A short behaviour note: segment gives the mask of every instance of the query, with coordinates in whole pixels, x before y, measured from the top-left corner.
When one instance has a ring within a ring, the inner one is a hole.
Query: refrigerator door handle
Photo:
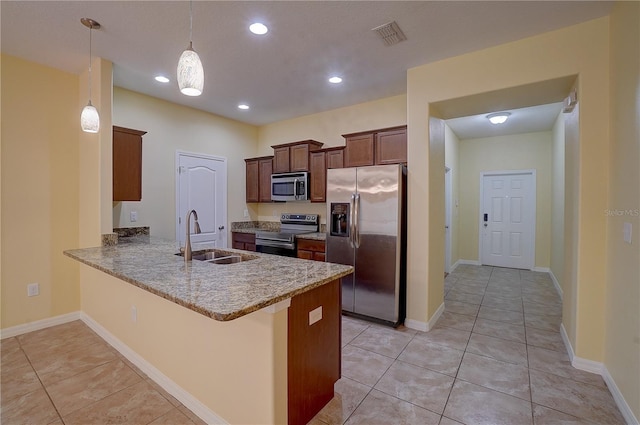
[[[350,201],[349,220],[349,243],[352,249],[353,248],[355,247],[355,236],[354,238],[355,232],[354,215],[355,205],[355,201],[356,195],[352,193]]]
[[[354,240],[355,248],[359,248],[360,246],[360,241],[359,222],[359,218],[360,212],[359,214],[360,204],[360,194],[355,194],[355,206],[354,223],[354,227],[355,231]]]

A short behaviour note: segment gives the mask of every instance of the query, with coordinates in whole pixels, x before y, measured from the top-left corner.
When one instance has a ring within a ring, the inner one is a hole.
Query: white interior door
[[[184,246],[186,235],[186,227],[185,218],[188,211],[194,209],[197,213],[201,230],[201,234],[193,234],[194,226],[194,217],[191,218],[191,243],[193,248],[206,244],[218,247],[226,247],[227,243],[226,216],[226,202],[227,174],[226,159],[204,155],[181,152],[176,152],[177,171],[176,182],[176,240],[180,241],[180,247]]]
[[[449,274],[451,266],[451,247],[452,243],[451,239],[452,211],[452,173],[450,167],[445,167],[445,260],[444,271]]]
[[[481,173],[480,239],[481,259],[482,264],[495,266],[526,269],[531,269],[534,265],[535,246],[536,190],[534,169],[520,172]]]

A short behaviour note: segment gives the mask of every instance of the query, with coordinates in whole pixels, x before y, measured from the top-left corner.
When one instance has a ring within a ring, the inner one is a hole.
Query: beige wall
[[[579,96],[581,100],[580,139],[576,157],[566,159],[580,164],[575,170],[589,170],[574,176],[580,182],[575,199],[577,215],[569,217],[570,225],[575,222],[579,232],[575,234],[577,264],[574,278],[579,290],[576,332],[569,336],[578,356],[602,362],[604,335],[604,280],[605,276],[604,245],[606,223],[602,213],[606,205],[607,166],[609,127],[608,57],[609,53],[609,19],[605,17],[592,21],[414,68],[408,70],[407,107],[409,171],[408,318],[424,322],[433,316],[442,301],[443,267],[438,259],[428,256],[430,246],[443,246],[442,221],[442,205],[437,205],[443,197],[443,182],[429,170],[442,166],[440,155],[429,146],[429,118],[432,114],[430,107],[432,103],[579,74]],[[497,79],[496,69],[501,69]]]
[[[640,2],[616,2],[611,17],[611,91],[612,95],[609,196],[607,207],[613,213],[606,217],[608,235],[606,244],[607,268],[606,316],[605,320],[606,340],[604,362],[638,421],[640,418],[640,218],[640,117]],[[633,241],[631,245],[623,242],[623,222],[631,223],[633,227]]]
[[[226,421],[233,424],[283,424],[287,422],[286,357],[287,337],[287,309],[273,314],[259,311],[229,322],[219,322],[138,288],[130,284],[85,265],[81,265],[82,279],[82,311],[189,393]],[[131,320],[131,307],[136,306],[137,322]]]
[[[207,154],[227,158],[228,187],[227,198],[227,222],[249,220],[243,216],[245,207],[245,159],[257,155],[257,128],[253,126],[116,87],[114,91],[113,107],[114,125],[147,131],[143,138],[143,175],[142,202],[119,202],[113,204],[113,227],[149,226],[152,235],[168,239],[175,239],[175,160],[176,150]],[[134,223],[129,221],[130,211],[137,211],[139,220]],[[229,236],[226,241],[230,245],[231,241]]]
[[[460,140],[460,238],[459,243],[460,257],[465,260],[479,261],[479,208],[480,172],[532,169],[536,170],[536,203],[535,266],[548,268],[550,258],[551,188],[552,132],[536,132],[530,133],[473,139]]]
[[[560,113],[552,129],[552,161],[551,184],[551,224],[550,257],[550,269],[562,289],[564,262],[564,187],[565,181],[564,177],[565,171],[565,146],[564,115]]]
[[[1,327],[5,328],[79,310],[78,264],[64,257],[62,250],[77,247],[79,238],[78,221],[78,172],[80,117],[78,76],[2,54],[1,63],[2,95],[2,154],[1,179],[2,193],[1,206],[2,214]],[[27,283],[40,283],[40,296],[27,297]]]
[[[452,205],[451,206],[451,222],[450,226],[451,236],[451,267],[461,258],[459,252],[459,240],[460,236],[459,219],[460,215],[459,202],[460,197],[459,193],[460,181],[459,150],[460,142],[456,134],[445,124],[445,166],[450,168],[451,178]]]
[[[258,155],[273,155],[272,145],[310,139],[324,143],[324,147],[344,146],[345,142],[341,135],[357,132],[402,125],[406,125],[406,95],[400,95],[337,109],[278,122],[260,127],[258,135],[259,144]],[[252,204],[257,206],[258,219],[269,221],[278,221],[280,213],[284,212],[299,213],[313,213],[320,214],[322,224],[326,222],[326,203],[312,203],[288,202],[269,204],[271,203]]]

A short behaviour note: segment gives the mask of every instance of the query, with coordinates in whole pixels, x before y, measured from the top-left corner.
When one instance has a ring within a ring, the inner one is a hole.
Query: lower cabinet
[[[250,233],[246,233],[232,232],[232,248],[237,249],[249,251],[256,251],[255,242],[255,234]]]
[[[297,244],[297,258],[319,261],[325,262],[325,241],[305,239],[298,239]]]
[[[336,280],[292,298],[288,313],[288,425],[306,425],[334,396],[334,385],[341,375],[341,280]]]

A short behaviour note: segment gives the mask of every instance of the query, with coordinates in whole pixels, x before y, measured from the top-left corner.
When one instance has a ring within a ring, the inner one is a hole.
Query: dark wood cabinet
[[[325,255],[325,251],[326,245],[325,241],[318,240],[304,239],[297,239],[297,258],[312,260],[325,262]]]
[[[361,134],[346,136],[344,155],[344,166],[348,167],[369,166],[374,165],[374,136],[373,132],[368,134]]]
[[[340,147],[326,148],[326,169],[344,168],[344,154],[345,146],[338,146]]]
[[[277,173],[309,171],[309,153],[320,149],[323,143],[313,140],[302,141],[272,146],[274,150],[274,157],[273,172]]]
[[[246,233],[232,232],[232,248],[237,249],[251,251],[256,251],[255,244],[255,234],[250,233]]]
[[[325,202],[326,192],[326,151],[317,151],[309,153],[309,163],[310,167],[309,178],[310,181],[309,186],[309,198],[311,202]]]
[[[268,156],[264,157],[245,159],[246,167],[246,202],[271,202],[271,183],[270,181],[273,168],[273,156]]]
[[[142,198],[142,136],[147,132],[117,126],[113,126],[112,169],[113,201],[140,201]]]
[[[344,135],[346,144],[344,154],[344,167],[350,167],[377,165],[407,163],[407,135],[406,126],[388,128]]]
[[[406,127],[387,131],[382,131],[375,134],[375,162],[377,165],[405,163],[407,162],[407,134]]]
[[[288,313],[287,351],[288,365],[288,425],[307,424],[334,396],[334,385],[341,375],[341,280],[336,280],[292,298]]]

